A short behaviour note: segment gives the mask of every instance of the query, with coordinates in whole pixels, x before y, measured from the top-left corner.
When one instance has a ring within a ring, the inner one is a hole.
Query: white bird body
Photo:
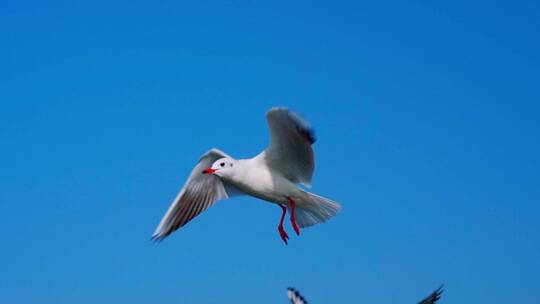
[[[293,183],[277,172],[273,172],[265,165],[264,156],[260,154],[256,157],[249,159],[244,159],[236,160],[234,173],[230,176],[226,175],[219,176],[224,180],[230,183],[243,192],[247,194],[272,203],[279,204],[283,203],[289,197],[295,198],[300,197],[302,191]]]
[[[313,151],[311,146],[315,140],[310,127],[294,113],[284,108],[272,108],[266,115],[270,130],[271,138],[269,147],[254,158],[237,160],[217,149],[212,149],[203,155],[153,234],[154,240],[161,240],[185,224],[219,200],[228,198],[238,194],[246,194],[279,205],[282,209],[282,215],[278,229],[283,241],[287,244],[288,236],[283,227],[283,220],[288,206],[291,217],[291,223],[296,233],[300,232],[299,227],[308,227],[325,221],[336,214],[341,208],[339,204],[330,200],[305,191],[297,186],[299,182],[309,187],[314,169],[314,158]]]

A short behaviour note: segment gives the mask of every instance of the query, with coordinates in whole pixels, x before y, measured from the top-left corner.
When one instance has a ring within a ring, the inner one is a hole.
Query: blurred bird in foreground
[[[307,301],[295,288],[290,287],[288,288],[287,289],[287,294],[289,299],[292,304],[305,304],[309,303]],[[440,298],[443,291],[443,285],[442,285],[434,291],[428,296],[419,302],[417,303],[420,304],[435,304]]]

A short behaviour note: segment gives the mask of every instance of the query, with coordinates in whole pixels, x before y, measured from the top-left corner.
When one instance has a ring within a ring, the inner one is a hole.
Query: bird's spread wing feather
[[[424,299],[417,304],[433,304],[437,302],[440,298],[441,295],[443,291],[443,286],[442,284],[439,288],[434,291],[428,296]]]
[[[239,191],[234,186],[225,183],[217,176],[210,174],[203,174],[202,171],[206,168],[210,167],[218,158],[229,157],[227,154],[217,149],[212,149],[203,155],[191,173],[188,179],[172,203],[167,212],[156,229],[152,237],[153,240],[160,241],[176,230],[182,227],[192,219],[214,204],[217,200],[226,199]]]
[[[270,131],[270,144],[263,153],[266,161],[269,167],[283,175],[294,183],[302,183],[308,187],[311,187],[311,180],[314,169],[314,154],[311,146],[315,141],[312,128],[296,114],[285,108],[277,107],[270,110],[266,113],[266,117]]]
[[[292,304],[308,304],[307,300],[295,289],[293,288],[287,288],[287,292],[288,296],[289,299]]]

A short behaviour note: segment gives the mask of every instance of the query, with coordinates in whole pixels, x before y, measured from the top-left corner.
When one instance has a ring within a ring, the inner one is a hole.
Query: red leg
[[[291,208],[291,216],[290,218],[293,228],[297,235],[301,234],[300,233],[300,229],[297,224],[296,222],[295,213],[296,204],[294,200],[289,196],[287,198],[290,204]]]
[[[280,221],[278,228],[278,230],[280,234],[280,236],[285,243],[286,244],[288,244],[288,241],[289,237],[284,229],[283,224],[284,219],[287,211],[286,206],[285,206],[281,204],[279,205],[282,209],[282,213]]]

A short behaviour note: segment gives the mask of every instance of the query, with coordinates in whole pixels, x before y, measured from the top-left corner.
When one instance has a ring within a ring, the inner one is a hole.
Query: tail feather
[[[319,223],[323,223],[333,216],[334,216],[341,210],[341,206],[338,203],[331,200],[314,194],[306,191],[302,191],[306,194],[304,199],[302,199],[302,203],[296,205],[295,213],[296,219],[297,224],[302,228],[309,227]]]

